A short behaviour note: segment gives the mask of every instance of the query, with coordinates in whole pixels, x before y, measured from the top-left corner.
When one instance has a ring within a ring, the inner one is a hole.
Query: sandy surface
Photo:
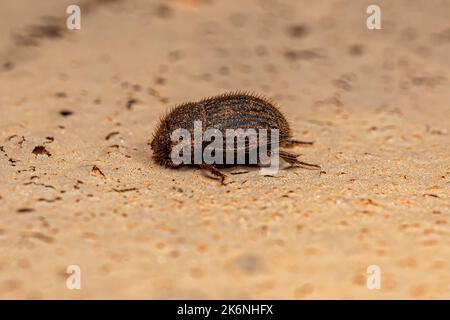
[[[394,298],[450,298],[450,151],[449,147],[450,107],[450,46],[449,1],[381,1],[383,30],[368,30],[365,25],[367,1],[223,1],[215,0],[131,1],[82,1],[82,30],[65,31],[66,5],[74,1],[1,1],[0,10],[0,298]],[[254,91],[275,99],[291,123],[297,139],[316,140],[315,146],[296,150],[305,161],[322,164],[324,172],[293,169],[280,171],[276,177],[264,177],[254,168],[236,176],[227,168],[231,183],[223,186],[196,169],[168,170],[153,163],[147,143],[161,114],[172,105],[237,89]],[[82,290],[66,289],[66,267],[75,264],[81,267]],[[381,290],[366,289],[367,266],[378,265],[381,269]]]

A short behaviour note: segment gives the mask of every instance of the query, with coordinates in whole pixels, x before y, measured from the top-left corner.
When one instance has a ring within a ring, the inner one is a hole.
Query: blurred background
[[[336,298],[450,298],[449,206],[450,164],[449,138],[450,0],[380,1],[322,0],[314,1],[282,0],[45,0],[3,0],[0,5],[0,255],[0,298],[193,298],[249,298],[272,299]],[[255,92],[274,99],[291,123],[296,138],[316,141],[314,147],[297,150],[305,161],[323,165],[324,173],[286,169],[276,177],[261,177],[257,171],[246,168],[227,172],[234,182],[224,187],[195,170],[168,170],[153,164],[147,143],[161,114],[173,105],[235,90]],[[67,30],[67,6],[74,4],[81,8],[81,30]],[[367,289],[367,266],[378,265],[382,273],[381,290]],[[66,285],[68,265],[81,267],[81,290],[69,290]],[[368,7],[374,3],[381,8],[381,30],[367,29]]]

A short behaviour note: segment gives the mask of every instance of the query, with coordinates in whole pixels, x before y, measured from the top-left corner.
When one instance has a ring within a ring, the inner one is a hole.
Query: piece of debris
[[[298,25],[293,25],[288,27],[287,30],[286,29],[288,35],[293,38],[300,38],[305,36],[309,33],[309,29],[306,25],[302,24],[296,24]]]
[[[305,49],[301,50],[287,50],[284,54],[285,58],[288,60],[292,61],[303,60],[307,60],[320,59],[325,57],[324,55],[319,52],[319,50],[311,49]]]
[[[17,209],[17,213],[29,213],[35,211],[35,209],[26,207],[22,208]]]
[[[422,195],[425,197],[430,197],[439,198],[439,196],[435,194],[427,193]]]
[[[61,113],[59,114],[65,117],[73,115],[73,112],[69,110],[62,110],[58,113]]]
[[[84,182],[80,180],[77,180],[75,185],[73,186],[75,190],[76,188],[76,190],[80,189],[80,185],[83,184],[84,184]]]
[[[101,170],[95,165],[92,167],[91,174],[91,175],[99,177],[105,177],[105,176]]]
[[[127,109],[131,110],[134,104],[138,103],[139,101],[137,99],[133,98],[129,98],[126,104]]]
[[[22,146],[22,145],[26,140],[24,136],[21,136],[19,141],[17,143],[21,148]],[[8,141],[11,141],[15,139],[15,138],[19,138],[19,136],[15,134],[11,136],[8,139]]]
[[[66,98],[67,96],[68,95],[64,92],[57,92],[56,94],[55,92],[55,97],[60,98]]]
[[[58,197],[53,198],[55,199],[38,198],[37,201],[40,202],[46,202],[50,203],[61,200],[62,198],[58,196]]]
[[[109,133],[105,138],[105,140],[108,140],[114,136],[120,133],[117,131],[116,131]]]
[[[229,174],[233,175],[237,175],[244,174],[250,172],[247,170],[237,170],[233,171]]]
[[[40,146],[36,146],[33,150],[32,153],[36,155],[47,155],[49,158],[51,155],[51,153],[42,145],[38,145]]]
[[[121,193],[124,192],[135,191],[138,189],[134,187],[132,188],[128,188],[122,189],[112,188],[112,190],[115,190],[113,191]]]

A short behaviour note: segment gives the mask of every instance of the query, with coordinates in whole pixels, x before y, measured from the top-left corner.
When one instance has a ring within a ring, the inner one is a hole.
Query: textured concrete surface
[[[450,46],[449,1],[379,1],[382,11],[382,30],[368,30],[365,26],[369,1],[287,1],[265,0],[81,1],[82,29],[77,31],[65,30],[66,5],[75,1],[1,1],[0,8],[0,298],[8,298],[364,298],[450,298],[450,157],[449,140],[450,89]],[[168,170],[154,164],[147,143],[161,114],[172,105],[234,90],[250,90],[273,98],[290,121],[297,138],[316,141],[315,146],[294,150],[303,154],[302,160],[321,164],[324,172],[295,169],[283,170],[275,177],[263,177],[253,168],[226,169],[232,183],[223,186],[196,169]],[[81,267],[81,290],[66,289],[66,267],[74,264]],[[381,290],[367,290],[367,266],[378,265],[381,269]]]

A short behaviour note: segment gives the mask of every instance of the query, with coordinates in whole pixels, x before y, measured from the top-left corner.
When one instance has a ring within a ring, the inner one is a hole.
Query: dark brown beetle
[[[190,102],[179,105],[170,110],[161,120],[151,142],[154,160],[161,165],[169,167],[179,167],[171,161],[171,152],[175,142],[171,141],[170,133],[179,128],[183,128],[193,133],[194,121],[202,121],[204,130],[214,128],[223,132],[227,129],[275,129],[279,129],[279,147],[289,148],[298,145],[310,145],[314,142],[300,141],[293,139],[288,122],[272,101],[264,97],[244,92],[233,92],[212,97],[196,102]],[[292,165],[297,165],[312,169],[320,169],[320,166],[299,161],[296,155],[279,149],[279,157]],[[226,176],[217,169],[220,165],[202,163],[198,166],[221,178],[222,183]]]

